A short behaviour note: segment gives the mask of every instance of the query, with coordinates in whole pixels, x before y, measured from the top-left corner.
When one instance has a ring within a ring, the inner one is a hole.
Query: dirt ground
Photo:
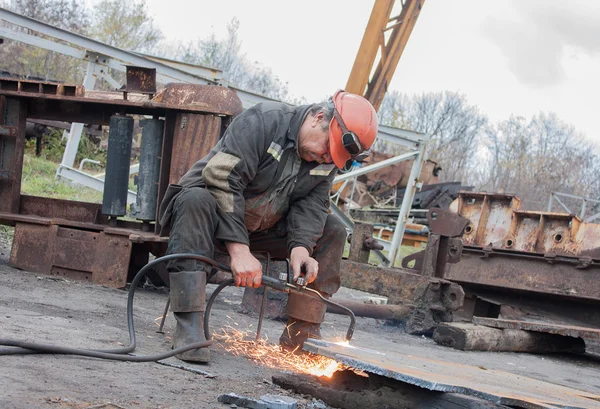
[[[220,394],[231,393],[257,398],[265,394],[286,395],[297,399],[300,408],[328,408],[309,396],[295,395],[271,383],[271,376],[279,371],[258,365],[244,357],[234,356],[217,344],[211,348],[211,364],[194,366],[212,376],[204,375],[155,363],[128,363],[70,356],[32,355],[0,357],[0,408],[226,408],[231,406],[218,403],[217,398]],[[127,291],[96,286],[85,283],[16,270],[8,266],[9,243],[0,241],[0,337],[86,348],[103,349],[117,348],[128,342],[125,312]],[[436,345],[431,339],[407,335],[399,328],[371,319],[359,318],[352,344],[382,351],[392,350],[507,371],[600,394],[600,361],[594,356],[548,356],[508,353],[478,353],[457,351]],[[175,323],[171,316],[167,320],[164,335],[157,333],[157,319],[161,314],[167,299],[166,291],[139,289],[136,294],[134,312],[138,343],[136,354],[151,354],[168,350]],[[220,296],[211,314],[211,327],[216,330],[236,322],[240,328],[256,325],[256,319],[238,312],[243,289],[227,288]],[[343,335],[349,321],[343,316],[328,314],[322,331],[325,338]],[[276,341],[284,328],[283,323],[265,319],[263,331],[271,340]],[[352,292],[343,288],[345,297]],[[170,362],[181,362],[171,358]]]

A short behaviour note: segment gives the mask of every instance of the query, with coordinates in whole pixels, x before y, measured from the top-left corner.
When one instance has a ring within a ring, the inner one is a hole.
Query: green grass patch
[[[59,165],[42,157],[37,157],[25,153],[23,165],[22,182],[21,190],[23,194],[61,199],[65,199],[97,203],[102,202],[102,193],[86,187],[75,185],[56,179],[56,172]]]
[[[90,163],[86,164],[86,171],[94,171],[98,172],[102,170],[106,162],[106,150],[95,144],[91,138],[86,134],[82,134],[75,160],[74,167],[78,167],[81,160],[86,159],[92,159],[100,162],[100,165]],[[42,148],[40,157],[54,163],[60,163],[62,159],[65,149],[67,140],[62,137],[62,131],[56,130],[49,130],[44,136],[42,140]],[[25,153],[33,156],[35,155],[36,139],[31,139],[26,141],[25,149]]]

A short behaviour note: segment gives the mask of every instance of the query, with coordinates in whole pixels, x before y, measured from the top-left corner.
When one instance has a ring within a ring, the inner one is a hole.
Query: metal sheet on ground
[[[304,345],[304,349],[310,352],[333,358],[339,362],[364,371],[384,376],[434,391],[459,393],[478,397],[499,404],[525,408],[600,408],[600,395],[590,393],[499,370],[488,369],[484,367],[464,365],[455,362],[432,359],[420,356],[408,355],[393,351],[382,352],[337,344],[320,340],[307,340]]]

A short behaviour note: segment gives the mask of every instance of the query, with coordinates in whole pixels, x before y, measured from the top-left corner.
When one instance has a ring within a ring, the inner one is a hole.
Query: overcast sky
[[[410,94],[434,91],[456,91],[465,94],[470,104],[476,105],[494,121],[507,119],[511,113],[528,118],[540,111],[553,111],[564,121],[572,124],[600,146],[600,125],[598,119],[600,88],[600,1],[592,0],[495,0],[426,0],[419,18],[390,85],[390,89]],[[374,2],[370,0],[314,0],[292,1],[270,0],[223,0],[216,2],[177,0],[147,0],[149,11],[168,39],[185,41],[208,37],[212,32],[224,39],[227,23],[234,17],[239,18],[242,48],[248,59],[268,67],[288,85],[291,94],[311,101],[318,101],[345,85],[361,41]]]

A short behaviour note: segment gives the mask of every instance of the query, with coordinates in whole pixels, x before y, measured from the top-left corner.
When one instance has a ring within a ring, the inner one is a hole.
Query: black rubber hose
[[[6,339],[0,339],[0,345],[18,347],[0,350],[0,355],[27,354],[37,353],[50,354],[59,354],[76,355],[99,358],[124,361],[145,362],[161,360],[190,350],[211,346],[212,342],[208,337],[206,341],[191,344],[160,354],[144,356],[125,355],[134,351],[136,346],[136,341],[133,317],[133,302],[135,291],[139,283],[149,270],[158,265],[174,259],[192,259],[206,263],[224,271],[232,272],[229,267],[216,261],[204,256],[186,253],[184,254],[174,254],[157,258],[142,268],[136,275],[131,283],[128,295],[127,308],[127,318],[130,343],[128,346],[116,349],[106,350],[98,350],[71,348],[54,345],[32,343],[18,340]],[[205,334],[208,327],[209,326],[205,326]],[[207,322],[206,317],[205,313],[205,322]]]
[[[226,287],[233,285],[235,281],[232,278],[221,283],[213,292],[207,302],[204,317],[204,328],[205,338],[212,341],[212,333],[209,326],[210,313],[214,302],[218,296],[221,291]]]

